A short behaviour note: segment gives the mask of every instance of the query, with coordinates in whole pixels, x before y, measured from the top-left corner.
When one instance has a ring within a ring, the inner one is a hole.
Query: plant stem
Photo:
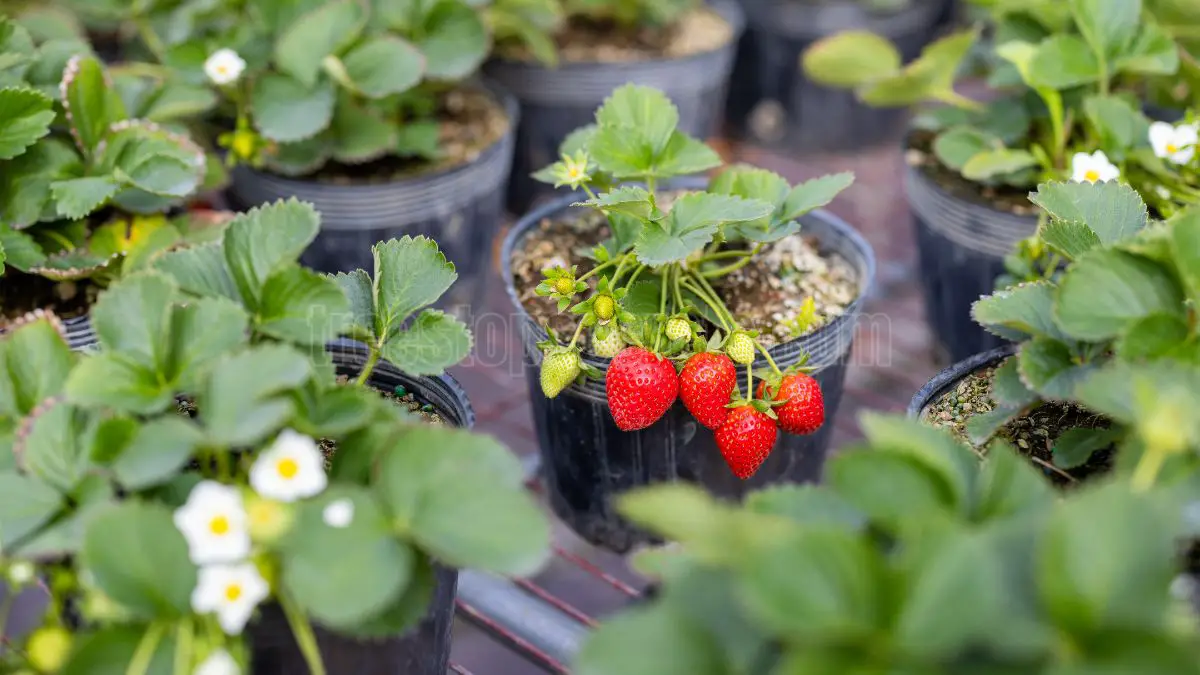
[[[191,671],[191,666],[193,651],[194,627],[190,618],[185,620],[178,626],[174,669],[175,675],[189,675]]]
[[[683,270],[680,268],[676,268],[676,273],[673,279],[672,288],[673,296],[677,306],[677,309],[682,309],[686,304],[683,299],[680,288],[683,274]]]
[[[596,195],[586,183],[585,183],[580,185],[580,186],[585,192],[589,197],[590,199],[594,200],[596,199]],[[598,207],[594,207],[600,210],[603,214],[603,210]]]
[[[756,339],[753,343],[763,355],[772,369],[777,374],[782,374],[782,372],[766,348],[760,344]]]
[[[692,284],[688,279],[681,283],[682,287],[687,289],[699,298],[712,309],[723,329],[729,332],[731,329],[720,309],[708,297],[706,292]]]
[[[577,278],[577,281],[584,281],[601,270],[619,261],[623,261],[624,255],[620,258],[615,258],[606,262],[596,266],[581,276]]]
[[[646,266],[640,263],[634,270],[629,280],[625,285],[625,288],[630,288],[634,284],[641,272],[645,270]]]
[[[721,300],[716,291],[705,277],[693,271],[693,276],[697,281],[710,295],[717,305],[725,314],[731,329],[738,329],[740,327],[732,314]]]
[[[753,383],[753,369],[752,364],[746,366],[747,378],[747,390],[746,399],[749,400],[753,399],[754,394]]]
[[[165,62],[166,49],[159,37],[154,32],[144,18],[139,17],[136,21],[136,25],[139,35],[143,41],[159,63]]]
[[[126,675],[146,675],[156,650],[165,630],[165,626],[157,621],[150,624],[139,643],[133,656],[126,670]]]
[[[575,331],[570,342],[567,347],[567,349],[573,348],[576,344],[581,334],[583,327],[583,320],[581,319],[577,326]]]
[[[659,314],[666,314],[666,309],[668,294],[668,285],[672,267],[668,266],[662,270],[662,275],[660,287],[660,301]]]
[[[227,481],[232,478],[232,473],[230,467],[229,456],[229,452],[228,448],[220,448],[215,451],[215,459],[217,467],[217,472],[220,479]]]
[[[610,280],[610,287],[616,288],[619,280],[624,271],[628,261],[633,258],[632,254],[628,253],[621,256],[620,263]]]
[[[356,386],[362,387],[365,386],[378,362],[380,358],[380,352],[378,348],[373,345],[369,345],[369,355],[367,361],[355,382]]]
[[[1134,470],[1132,478],[1132,487],[1135,492],[1145,492],[1153,486],[1162,467],[1165,462],[1166,453],[1153,449],[1148,449],[1139,460]]]
[[[700,263],[729,258],[739,258],[753,255],[755,251],[737,250],[732,251],[723,251],[710,254],[704,254],[696,261]]]
[[[734,263],[717,269],[700,272],[701,276],[705,278],[713,278],[723,276],[746,266],[761,249],[761,243],[753,248],[747,255]]]
[[[278,595],[278,600],[292,630],[294,636],[308,666],[311,675],[327,675],[312,627],[304,613],[285,592]]]

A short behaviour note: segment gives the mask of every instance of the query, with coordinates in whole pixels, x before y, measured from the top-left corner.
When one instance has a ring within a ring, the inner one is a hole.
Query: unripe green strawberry
[[[603,358],[614,358],[625,346],[624,340],[618,330],[613,329],[608,331],[604,339],[598,339],[594,334],[591,344],[592,353]]]
[[[749,365],[753,363],[755,355],[755,346],[752,338],[744,332],[735,332],[729,338],[725,346],[725,353],[736,363],[742,365]]]
[[[571,279],[564,277],[560,277],[554,281],[554,291],[561,295],[572,295],[574,291],[574,284]]]
[[[688,322],[681,318],[671,318],[666,325],[666,334],[669,339],[674,340],[683,340],[691,337],[691,328]]]
[[[38,628],[30,637],[27,643],[27,656],[30,663],[33,667],[42,672],[57,672],[65,663],[71,648],[72,639],[70,633],[63,628],[58,626]]]
[[[553,398],[574,381],[581,371],[581,363],[578,351],[561,348],[547,353],[541,366],[540,381],[542,390],[547,398]]]
[[[607,321],[612,319],[614,315],[616,306],[614,298],[608,294],[601,294],[596,297],[593,304],[593,311],[598,319],[602,321]]]

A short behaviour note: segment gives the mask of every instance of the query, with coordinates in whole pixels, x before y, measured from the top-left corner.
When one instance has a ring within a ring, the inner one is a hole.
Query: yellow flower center
[[[1176,153],[1179,149],[1179,147],[1172,143],[1166,144],[1166,149],[1167,153],[1172,154]]]
[[[297,474],[299,469],[298,464],[295,460],[289,457],[281,459],[276,464],[277,471],[280,476],[286,480],[293,479]]]
[[[218,515],[210,520],[209,528],[212,534],[220,536],[227,534],[230,530],[230,524],[228,518],[224,515]]]
[[[555,289],[557,293],[564,295],[572,293],[574,286],[569,279],[562,277],[555,281]]]
[[[576,179],[582,176],[582,172],[578,166],[572,165],[567,167],[567,172],[568,178],[572,179]]]
[[[229,602],[235,602],[242,596],[242,589],[240,585],[236,584],[230,584],[226,586],[224,593],[225,599]]]
[[[1092,183],[1096,182],[1100,179],[1100,175],[1098,171],[1092,169],[1086,171],[1084,175],[1085,180]]]

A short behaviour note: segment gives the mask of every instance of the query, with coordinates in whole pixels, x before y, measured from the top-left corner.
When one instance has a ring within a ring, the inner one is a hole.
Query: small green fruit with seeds
[[[601,294],[596,296],[593,306],[593,312],[600,321],[607,321],[612,319],[614,315],[616,306],[614,298],[608,294]]]
[[[581,371],[581,364],[579,353],[574,349],[558,348],[550,351],[546,354],[541,367],[540,380],[542,391],[547,398],[554,398],[577,378]]]
[[[568,277],[560,277],[554,281],[554,288],[555,292],[561,295],[573,295],[574,283]]]
[[[742,365],[749,365],[753,363],[755,355],[755,347],[753,339],[747,334],[743,332],[735,332],[729,338],[725,346],[725,353],[736,363]]]
[[[666,334],[669,339],[673,340],[683,340],[691,338],[691,328],[688,322],[681,318],[673,318],[668,321],[666,328]]]
[[[594,354],[604,358],[614,358],[626,345],[619,331],[610,329],[603,339],[593,335],[591,347]]]

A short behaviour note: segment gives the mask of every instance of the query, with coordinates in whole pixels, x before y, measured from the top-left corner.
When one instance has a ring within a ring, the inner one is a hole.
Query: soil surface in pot
[[[420,401],[414,394],[402,385],[398,385],[392,390],[384,390],[374,389],[383,397],[413,415],[416,421],[420,423],[442,426],[448,423],[432,404]],[[326,470],[330,469],[337,446],[333,440],[323,438],[318,440],[318,444],[326,460]],[[338,383],[345,386],[353,386],[348,376],[343,375],[338,377]]]
[[[851,263],[839,255],[818,250],[816,240],[801,233],[768,246],[745,267],[725,276],[712,280],[715,289],[743,327],[761,331],[759,341],[767,348],[811,333],[843,313],[860,294],[860,282]],[[590,270],[595,262],[583,254],[610,235],[607,219],[600,213],[590,210],[556,219],[545,218],[513,254],[512,267],[518,298],[534,320],[543,326],[548,325],[561,335],[572,335],[578,317],[565,311],[558,313],[553,299],[535,295],[535,288],[543,279],[542,270],[553,266],[577,266],[579,276]],[[800,313],[803,300],[813,297],[817,320],[802,333],[789,326]],[[598,279],[593,277],[587,280],[593,288]],[[586,293],[576,297],[583,301]]]
[[[86,313],[100,291],[99,287],[86,280],[74,281],[54,281],[35,275],[21,273],[9,268],[0,282],[0,327],[36,309],[52,310],[60,319],[75,318]]]
[[[1011,421],[998,432],[997,437],[1005,440],[1039,467],[1057,485],[1066,487],[1107,471],[1112,467],[1113,454],[1111,448],[1095,452],[1085,464],[1071,469],[1063,469],[1054,465],[1052,450],[1055,442],[1064,431],[1076,428],[1108,428],[1108,420],[1079,406],[1061,402],[1047,402],[1027,414]],[[971,444],[966,435],[966,423],[973,416],[991,411],[997,406],[991,395],[991,382],[996,367],[989,367],[968,375],[927,407],[922,419],[933,426],[947,429],[961,441],[970,445],[982,455],[986,448]]]
[[[676,22],[666,27],[644,27],[635,31],[626,30],[612,22],[591,20],[580,17],[572,17],[555,37],[559,58],[566,63],[626,63],[680,58],[715,51],[729,43],[733,37],[733,28],[724,18],[709,8],[700,7],[686,13]],[[506,45],[497,50],[502,58],[523,61],[534,61],[532,54],[522,45]]]
[[[440,126],[438,146],[441,156],[435,160],[389,156],[378,160],[357,164],[344,164],[331,161],[315,172],[293,178],[340,185],[381,184],[412,177],[449,170],[472,162],[501,139],[510,130],[511,122],[501,101],[487,91],[472,87],[463,87],[446,92],[439,97],[436,117]]]
[[[1028,198],[1031,187],[1021,188],[1009,186],[987,186],[967,180],[958,171],[948,168],[938,160],[932,149],[935,134],[929,131],[917,130],[911,133],[908,139],[905,160],[908,165],[919,170],[946,192],[968,202],[985,205],[997,210],[1023,216],[1034,216],[1038,212]]]

